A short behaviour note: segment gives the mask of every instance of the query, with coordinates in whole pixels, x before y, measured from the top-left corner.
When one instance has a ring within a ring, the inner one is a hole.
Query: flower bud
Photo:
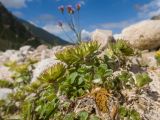
[[[61,11],[62,14],[64,11],[64,6],[62,5],[57,8]]]
[[[79,3],[77,4],[76,5],[76,9],[79,11],[81,7],[81,4]]]
[[[68,5],[67,8],[68,13],[70,14],[74,14],[74,10],[72,6],[70,5]]]

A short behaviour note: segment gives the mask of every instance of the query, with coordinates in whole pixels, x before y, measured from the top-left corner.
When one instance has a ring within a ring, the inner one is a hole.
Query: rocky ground
[[[149,20],[147,21],[143,21],[141,22],[124,29],[121,35],[118,35],[118,38],[124,38],[130,42],[134,47],[139,49],[142,50],[142,56],[135,59],[138,59],[140,63],[148,67],[145,67],[150,76],[153,80],[146,89],[142,92],[140,96],[134,96],[136,91],[124,91],[125,94],[129,97],[132,102],[131,106],[137,110],[143,117],[146,120],[158,120],[160,117],[160,66],[158,66],[155,57],[156,48],[160,46],[160,20]],[[14,82],[12,78],[11,77],[13,73],[9,68],[3,64],[7,61],[15,61],[19,63],[23,63],[24,62],[28,59],[33,59],[38,61],[31,70],[32,72],[32,78],[31,82],[35,81],[36,79],[45,69],[54,64],[58,62],[57,61],[54,55],[56,51],[61,50],[65,47],[63,46],[57,46],[52,48],[48,48],[48,47],[44,45],[40,45],[40,46],[35,49],[34,49],[30,46],[24,46],[22,47],[18,50],[8,50],[4,52],[0,52],[0,80],[6,80],[12,82]],[[93,32],[92,39],[92,40],[96,40],[101,44],[105,42],[105,44],[101,45],[101,49],[105,49],[107,45],[108,41],[114,41],[114,38],[111,31],[101,30],[97,30]],[[12,92],[12,89],[4,88],[0,88],[0,99],[5,99],[7,98],[7,94]],[[117,34],[116,37],[117,39]]]

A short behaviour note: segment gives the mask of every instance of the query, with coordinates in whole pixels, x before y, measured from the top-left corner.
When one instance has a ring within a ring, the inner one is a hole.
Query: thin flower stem
[[[71,42],[76,43],[74,41],[67,33],[62,26],[61,28],[64,33],[71,41]]]

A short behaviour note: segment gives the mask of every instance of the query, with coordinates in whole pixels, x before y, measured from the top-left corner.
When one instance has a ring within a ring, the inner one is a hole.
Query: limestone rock
[[[19,50],[23,55],[27,55],[31,50],[32,52],[32,47],[28,45],[21,47]]]
[[[153,20],[160,20],[160,15],[156,15],[158,16],[154,16],[150,19]]]
[[[8,50],[4,52],[2,56],[0,56],[2,58],[2,62],[11,61],[15,61],[20,62],[25,60],[24,54],[23,56],[20,51],[12,50]]]
[[[92,33],[91,38],[92,41],[96,41],[101,45],[100,48],[101,49],[105,49],[106,48],[109,41],[113,41],[112,31],[108,30],[103,30],[97,29]]]
[[[150,67],[156,67],[157,66],[157,62],[155,58],[155,52],[153,51],[154,52],[150,52],[142,53],[142,57],[140,62],[144,65],[146,65]]]
[[[38,51],[42,51],[48,49],[48,46],[46,45],[40,45],[35,49]]]
[[[160,47],[160,20],[147,20],[140,22],[136,24],[134,24],[124,29],[123,28],[122,34],[123,38],[129,42],[133,47],[144,50],[145,49],[157,49],[155,48]]]

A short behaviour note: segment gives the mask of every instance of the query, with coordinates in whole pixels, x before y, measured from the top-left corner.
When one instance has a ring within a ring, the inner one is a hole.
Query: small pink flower
[[[64,6],[62,5],[57,8],[63,13],[64,11]]]
[[[70,14],[74,14],[74,10],[72,6],[70,5],[68,5],[67,8],[68,13]]]
[[[61,27],[63,26],[63,23],[60,21],[58,21],[58,26]]]
[[[79,11],[81,7],[81,4],[79,3],[77,4],[76,5],[76,9]]]

